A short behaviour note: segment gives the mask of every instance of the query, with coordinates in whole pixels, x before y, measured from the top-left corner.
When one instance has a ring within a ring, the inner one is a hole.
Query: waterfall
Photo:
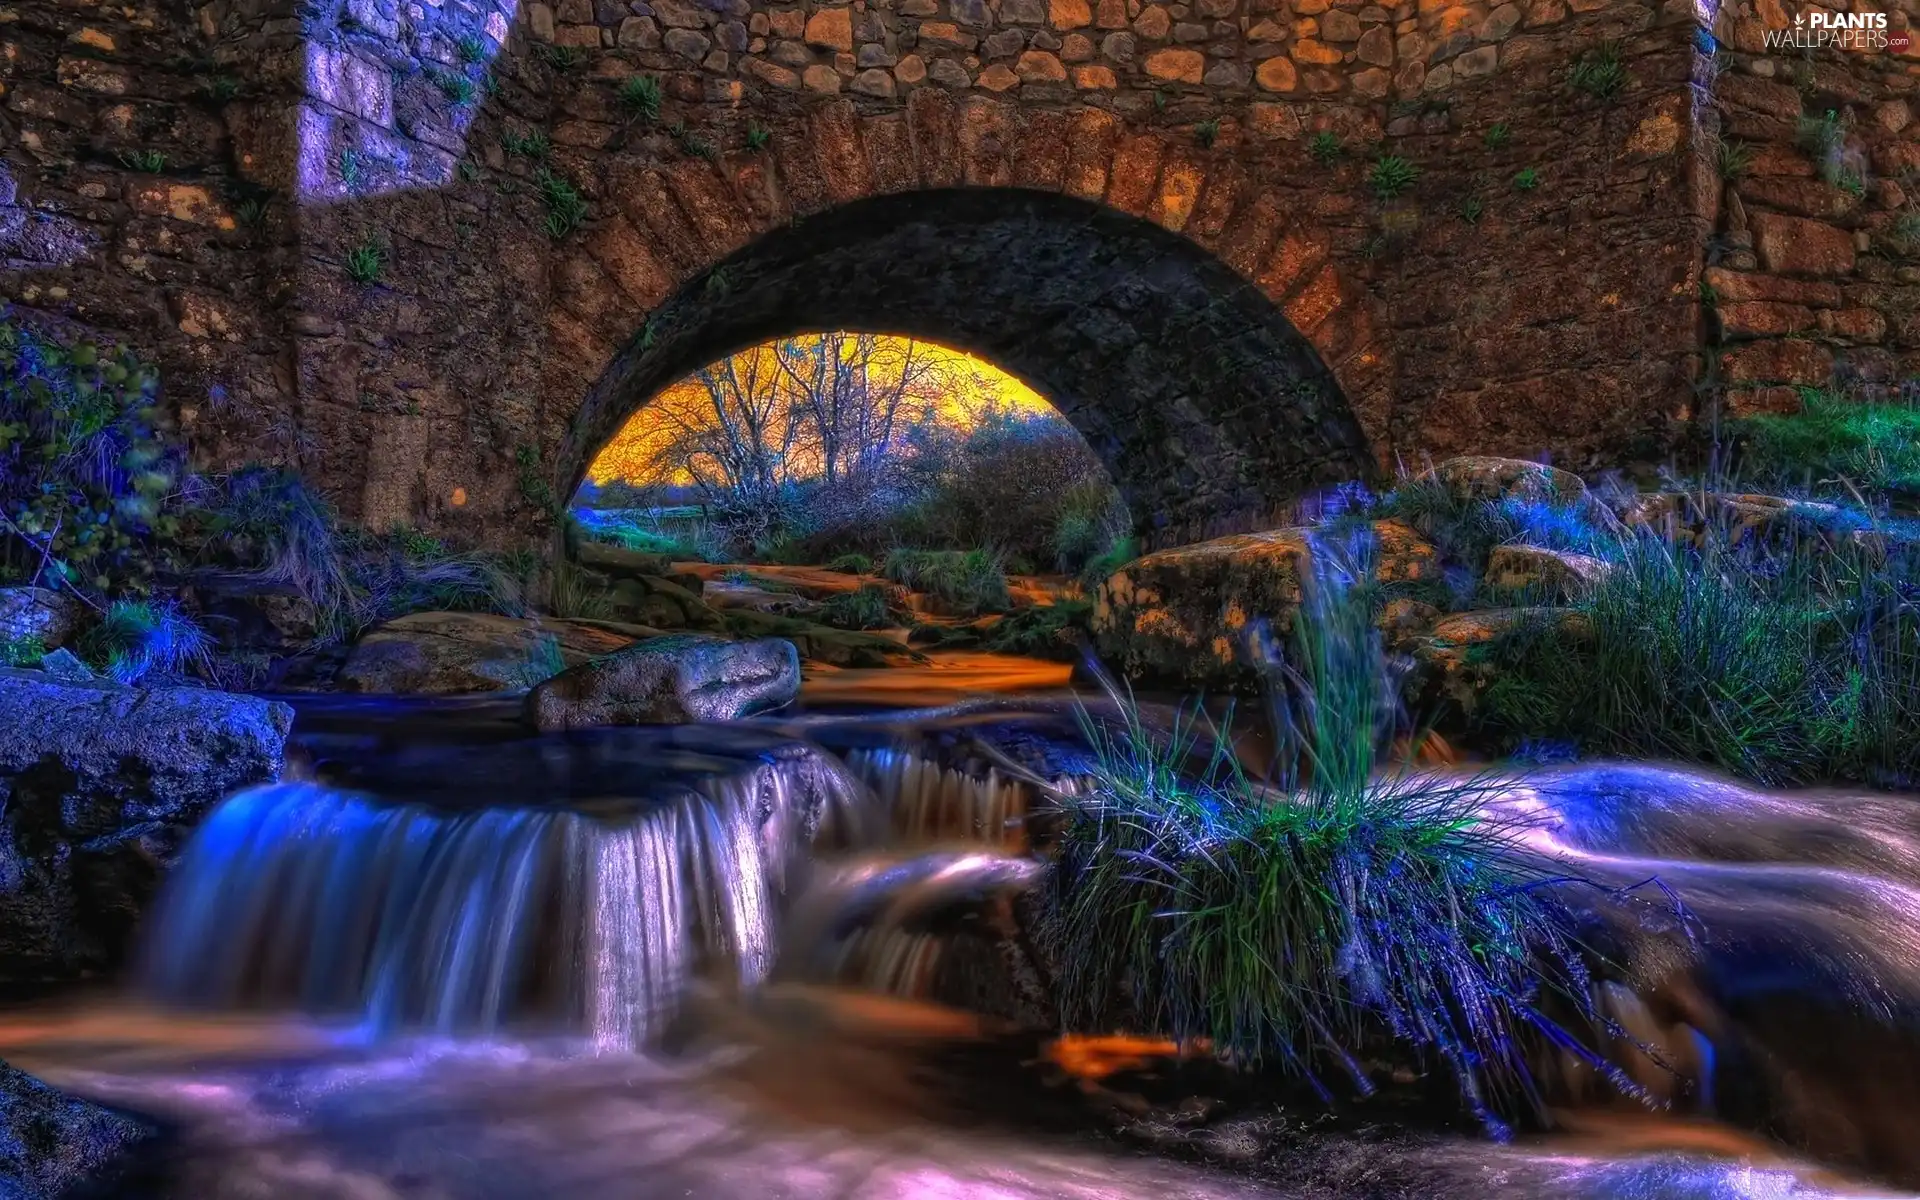
[[[290,1008],[321,1014],[359,1015],[374,1029],[477,1033],[522,1027],[589,1036],[601,1048],[638,1047],[672,1012],[691,972],[714,968],[749,986],[763,979],[774,961],[776,912],[789,864],[822,828],[858,829],[864,790],[830,757],[787,752],[693,775],[661,770],[648,795],[460,809],[307,782],[253,788],[226,801],[193,837],[157,906],[140,977],[145,990],[162,1001],[195,1007]]]

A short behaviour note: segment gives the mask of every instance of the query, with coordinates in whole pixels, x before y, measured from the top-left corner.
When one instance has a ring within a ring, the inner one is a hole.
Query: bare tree
[[[785,340],[774,345],[774,356],[789,396],[793,423],[803,427],[821,477],[829,487],[871,478],[904,429],[927,419],[938,399],[940,381],[937,360],[917,341],[884,339],[872,334],[833,335]]]
[[[767,355],[750,352],[734,355],[694,374],[698,397],[680,404],[661,406],[663,418],[672,425],[658,457],[663,464],[684,473],[701,493],[714,500],[736,500],[752,504],[770,501],[794,475],[796,443],[800,430],[791,417],[772,363]]]

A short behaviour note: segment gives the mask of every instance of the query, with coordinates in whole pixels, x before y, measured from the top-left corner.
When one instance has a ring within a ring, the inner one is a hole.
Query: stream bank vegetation
[[[1497,1138],[1508,1134],[1507,1117],[1538,1103],[1522,1051],[1541,1040],[1578,1055],[1629,1096],[1640,1088],[1571,1031],[1615,1028],[1597,1011],[1574,916],[1555,896],[1574,883],[1519,847],[1516,827],[1485,808],[1503,787],[1500,776],[1433,772],[1386,756],[1405,722],[1363,583],[1374,574],[1364,538],[1343,547],[1324,546],[1285,660],[1275,657],[1273,708],[1280,746],[1269,778],[1250,777],[1220,727],[1188,708],[1167,727],[1150,727],[1130,697],[1108,687],[1118,722],[1081,715],[1092,763],[1077,787],[1055,792],[1067,815],[1042,925],[1066,1029],[1139,1028],[1207,1042],[1230,1061],[1302,1078],[1330,1102],[1337,1074],[1365,1096],[1376,1087],[1367,1063],[1389,1043],[1444,1064],[1467,1111]]]

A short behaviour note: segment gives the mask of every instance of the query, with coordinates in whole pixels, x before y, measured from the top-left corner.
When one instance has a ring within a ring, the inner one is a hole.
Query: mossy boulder
[[[1100,584],[1090,624],[1100,655],[1129,676],[1213,686],[1257,685],[1268,666],[1259,631],[1279,640],[1290,632],[1303,599],[1303,580],[1311,578],[1315,549],[1312,530],[1289,528],[1221,538],[1155,552],[1133,561]],[[1438,580],[1442,564],[1435,549],[1402,521],[1373,521],[1375,583],[1412,584]]]
[[[390,694],[437,695],[503,691],[533,685],[542,663],[550,667],[556,650],[559,662],[568,668],[631,645],[636,638],[598,623],[516,618],[480,613],[429,612],[412,614],[385,623],[366,633],[352,649],[335,680],[337,688],[351,692]],[[542,645],[544,637],[554,639],[551,649]]]

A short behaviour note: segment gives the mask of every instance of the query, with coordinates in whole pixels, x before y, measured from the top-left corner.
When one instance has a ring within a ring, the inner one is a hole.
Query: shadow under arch
[[[778,337],[825,329],[905,335],[937,342],[991,361],[1044,395],[1086,438],[1111,471],[1141,532],[1157,539],[1197,535],[1236,520],[1262,520],[1309,488],[1375,474],[1370,447],[1337,382],[1312,345],[1265,294],[1204,249],[1150,221],[1055,193],[1007,188],[950,188],[862,199],[771,231],[685,283],[613,358],[585,397],[555,465],[556,494],[573,495],[595,455],[631,416],[672,382],[735,351]]]

